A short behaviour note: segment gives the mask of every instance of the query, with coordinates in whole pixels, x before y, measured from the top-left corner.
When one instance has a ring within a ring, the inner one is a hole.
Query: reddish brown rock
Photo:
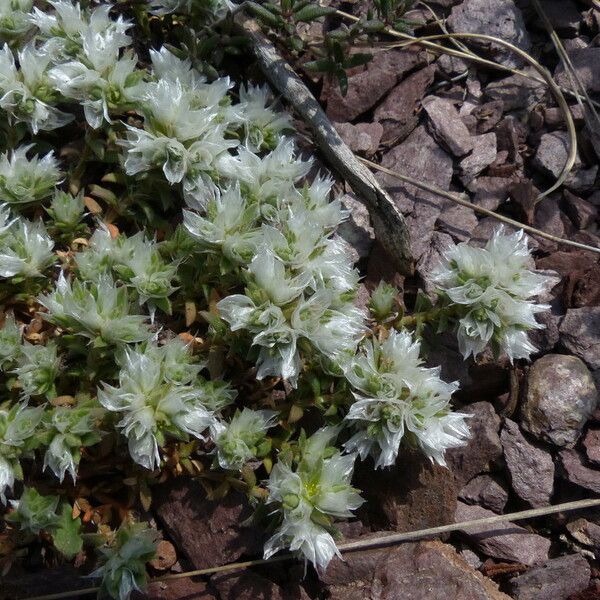
[[[133,600],[219,600],[215,594],[210,590],[206,582],[188,578],[186,579],[179,579],[150,583],[143,593],[136,592],[130,597]]]
[[[509,584],[511,595],[515,600],[566,600],[570,595],[586,589],[590,580],[590,567],[586,559],[577,553],[548,560],[546,563],[512,579]]]
[[[448,600],[452,598],[463,600],[509,600],[508,596],[499,591],[496,584],[471,567],[456,552],[453,547],[438,541],[403,544],[389,551],[377,567],[373,580],[370,596],[364,596],[374,600]]]
[[[153,508],[178,550],[184,554],[197,569],[206,568],[236,561],[243,554],[259,554],[262,550],[262,534],[252,527],[242,524],[253,512],[244,496],[238,493],[231,493],[218,502],[209,501],[202,486],[195,481],[182,477],[171,483],[153,488],[154,498]]]
[[[333,124],[342,139],[353,152],[367,156],[373,155],[377,150],[384,130],[381,124],[377,123],[357,123],[356,125],[346,122],[344,123],[335,123]]]
[[[561,341],[568,350],[583,360],[594,370],[600,368],[600,307],[584,307],[568,310],[560,328]]]
[[[500,514],[503,510],[508,500],[508,492],[498,481],[491,476],[483,474],[474,478],[459,491],[459,499],[469,504],[477,504]]]
[[[554,487],[554,465],[551,454],[541,447],[527,440],[520,430],[518,424],[507,418],[500,436],[504,451],[504,456],[511,481],[512,488],[521,499],[533,507],[549,506]]]
[[[322,97],[327,103],[327,114],[332,121],[341,122],[353,121],[357,117],[370,109],[410,71],[420,65],[425,65],[425,55],[417,49],[395,50],[376,53],[372,61],[366,66],[364,70],[349,77],[347,94],[343,97],[336,80],[325,86]]]
[[[211,585],[215,587],[218,592],[220,600],[309,600],[309,597],[301,586],[297,584],[293,584],[288,587],[282,587],[260,575],[252,571],[247,570],[242,572],[225,573],[216,575],[211,578]]]
[[[530,565],[540,564],[547,560],[551,541],[537,534],[531,533],[527,530],[511,522],[503,522],[487,525],[480,525],[476,527],[470,527],[462,531],[471,543],[482,553],[493,558]],[[456,522],[458,523],[496,516],[493,512],[476,505],[467,505],[459,501],[456,514]]]
[[[465,446],[449,450],[446,454],[447,462],[458,482],[462,486],[475,476],[489,469],[490,463],[498,459],[502,454],[502,446],[498,432],[500,427],[500,418],[496,413],[491,403],[483,401],[466,406],[460,411],[473,416],[467,421],[472,435]]]
[[[473,140],[468,130],[462,121],[457,110],[452,102],[447,99],[433,96],[429,96],[423,100],[422,105],[429,118],[429,128],[433,136],[442,146],[446,148],[455,156],[460,157],[465,155],[473,149]]]
[[[391,146],[403,140],[414,130],[418,123],[418,107],[427,89],[433,82],[436,70],[435,63],[408,76],[393,89],[379,107],[375,108],[374,119],[383,126],[382,143]]]
[[[600,470],[591,466],[586,464],[583,457],[577,450],[569,449],[559,452],[558,469],[558,473],[562,478],[571,483],[596,493],[600,494]]]
[[[592,463],[600,466],[600,429],[590,428],[583,439],[583,445],[587,459]]]
[[[460,162],[460,166],[462,173],[461,180],[467,185],[487,167],[495,161],[497,154],[497,140],[495,132],[491,132],[473,137],[473,149],[470,155],[466,157]]]
[[[600,47],[589,47],[587,48],[577,49],[569,53],[569,57],[578,76],[585,88],[590,92],[600,92]],[[570,77],[565,71],[560,61],[554,74],[558,85],[566,86],[570,85]]]
[[[566,528],[570,535],[579,543],[585,546],[596,548],[600,548],[600,525],[589,521],[584,518],[579,518],[566,524]]]
[[[366,510],[370,511],[370,522],[385,528],[390,527],[397,531],[410,531],[445,524],[452,522],[456,504],[457,491],[452,473],[448,469],[433,464],[419,452],[402,450],[393,468],[377,471],[375,477],[369,462],[357,465],[355,479],[356,486],[363,491],[363,496],[367,499]]]
[[[579,229],[585,229],[591,225],[598,217],[598,208],[589,202],[565,190],[564,195],[566,203],[566,211],[573,224]]]

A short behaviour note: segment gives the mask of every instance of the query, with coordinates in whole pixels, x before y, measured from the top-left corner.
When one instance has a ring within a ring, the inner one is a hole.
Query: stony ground
[[[464,363],[450,339],[433,339],[429,361],[442,365],[444,378],[462,383],[455,403],[473,417],[471,443],[448,456],[449,469],[433,466],[419,456],[404,453],[393,470],[375,474],[359,467],[356,481],[369,501],[356,522],[341,525],[346,539],[374,536],[378,531],[407,531],[600,495],[600,410],[597,406],[600,381],[600,267],[598,255],[534,238],[536,268],[556,272],[557,284],[546,299],[552,309],[541,317],[547,328],[534,337],[540,352],[530,364]],[[567,158],[567,135],[562,116],[543,85],[526,78],[473,67],[459,59],[440,58],[415,48],[378,51],[373,63],[350,74],[348,94],[342,98],[335,84],[318,84],[327,113],[354,152],[449,191],[466,191],[476,205],[495,210],[558,236],[600,246],[598,159],[580,107],[572,105],[580,142],[576,166],[563,189],[535,205],[536,194],[552,184]],[[407,543],[394,548],[350,553],[344,562],[335,559],[321,579],[297,563],[281,563],[239,572],[151,585],[147,598],[214,600],[342,599],[581,600],[600,598],[600,509],[468,531],[437,540]],[[209,501],[199,483],[182,478],[154,488],[151,512],[165,540],[153,565],[153,575],[214,566],[260,556],[262,534],[242,524],[251,511],[235,493],[220,502]],[[353,216],[342,232],[359,257],[364,276],[362,302],[381,276],[402,288],[408,307],[442,249],[461,241],[484,242],[498,222],[383,175],[379,178],[407,217],[416,265],[415,277],[405,279],[394,271],[373,235],[366,210],[348,189],[344,199]],[[436,0],[430,6],[448,18],[449,30],[491,33],[528,51],[552,71],[560,85],[570,85],[547,35],[528,0]],[[547,12],[589,93],[600,97],[600,14],[582,0],[542,0]],[[59,567],[38,575],[11,575],[0,588],[1,598],[19,597],[89,586],[72,568]],[[491,47],[480,52],[512,67],[524,67],[519,58]],[[418,33],[436,33],[431,13],[425,8],[414,11],[410,17],[423,23]],[[359,13],[361,5],[342,5]]]

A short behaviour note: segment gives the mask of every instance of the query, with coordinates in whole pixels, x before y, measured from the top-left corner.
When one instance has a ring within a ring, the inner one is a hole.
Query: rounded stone
[[[554,444],[560,447],[572,447],[579,437],[583,427],[598,404],[598,393],[591,372],[579,358],[567,355],[548,354],[535,362],[529,372],[525,397],[522,407],[522,427],[537,438]]]

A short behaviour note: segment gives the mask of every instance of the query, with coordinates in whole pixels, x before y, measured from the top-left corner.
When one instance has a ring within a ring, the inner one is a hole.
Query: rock
[[[584,518],[579,518],[566,524],[566,528],[570,535],[579,543],[585,546],[596,548],[600,548],[600,525],[589,521]]]
[[[52,594],[58,594],[90,587],[90,581],[82,576],[82,572],[70,565],[64,565],[53,568],[43,568],[36,572],[25,571],[16,563],[8,573],[2,575],[0,589],[0,600],[14,600],[18,598],[27,598],[39,595]]]
[[[598,217],[598,208],[585,200],[574,195],[567,190],[565,190],[564,195],[566,203],[566,211],[573,224],[579,229],[585,229],[591,225]]]
[[[433,184],[445,190],[449,189],[453,173],[453,160],[435,141],[427,132],[424,126],[420,126],[412,132],[408,138],[383,156],[382,165],[403,174],[409,175],[421,181]],[[376,176],[390,194],[404,215],[409,229],[413,257],[417,261],[429,247],[436,221],[443,206],[451,204],[435,194],[414,187],[388,175],[380,173]]]
[[[539,446],[528,441],[521,432],[518,425],[513,421],[506,419],[500,436],[503,446],[505,459],[513,489],[519,497],[533,507],[549,506],[554,487],[554,465],[551,454]]]
[[[252,571],[247,570],[240,572],[227,572],[212,576],[210,582],[218,592],[220,600],[309,600],[309,597],[300,585],[294,584],[288,588],[283,588],[266,578]]]
[[[596,93],[600,92],[600,47],[597,46],[578,49],[568,53],[579,79],[588,92]],[[556,82],[559,86],[568,87],[571,85],[569,75],[565,72],[561,63],[559,63],[554,74]]]
[[[585,435],[582,443],[585,450],[586,457],[590,462],[600,466],[600,429],[590,428]]]
[[[416,271],[424,282],[424,289],[426,293],[435,293],[435,287],[431,280],[431,272],[439,265],[443,252],[449,249],[455,245],[451,236],[445,233],[435,231],[432,235],[430,246],[421,257],[417,263]]]
[[[462,408],[461,412],[472,415],[468,422],[471,432],[471,436],[467,444],[463,447],[450,449],[446,454],[446,459],[449,466],[461,487],[471,479],[489,468],[489,464],[499,458],[502,454],[502,446],[498,433],[500,426],[501,419],[496,413],[491,403],[484,401],[480,401]]]
[[[161,540],[158,544],[155,558],[151,560],[149,564],[155,569],[159,571],[164,571],[171,568],[177,562],[177,555],[175,547],[167,540]]]
[[[349,147],[353,152],[367,156],[372,156],[377,150],[383,134],[383,128],[381,124],[377,123],[357,123],[356,125],[346,122],[344,123],[334,123],[334,126],[342,139]]]
[[[564,127],[564,112],[558,107],[544,107],[543,112],[545,124],[551,129]],[[584,122],[585,118],[584,110],[577,104],[569,105],[569,109],[576,124],[579,125]]]
[[[495,211],[500,205],[508,199],[509,193],[509,189],[512,183],[512,180],[502,177],[489,177],[483,176],[476,179],[473,183],[473,190],[475,194],[472,201],[479,206]]]
[[[478,220],[473,209],[466,206],[456,204],[443,210],[437,220],[436,226],[443,231],[449,234],[458,241],[468,241],[471,237],[472,233],[478,224]]]
[[[244,554],[255,555],[262,551],[262,535],[256,529],[242,524],[253,512],[246,499],[242,494],[233,492],[218,502],[208,500],[202,486],[196,481],[181,477],[169,483],[153,488],[153,509],[178,550],[184,554],[197,569],[212,567],[235,561]]]
[[[593,188],[598,172],[598,166],[596,165],[586,169],[580,168],[571,172],[565,181],[565,187],[574,192],[586,192]]]
[[[143,593],[135,592],[131,595],[131,600],[220,600],[210,590],[206,582],[200,581],[196,581],[189,578],[182,579],[170,580],[150,583]]]
[[[484,475],[476,476],[459,491],[459,498],[468,504],[477,504],[493,511],[501,515],[508,500],[508,492],[496,479],[489,475]]]
[[[429,96],[422,101],[423,107],[429,118],[430,130],[436,141],[446,148],[455,156],[460,157],[465,155],[473,149],[473,140],[468,130],[462,121],[457,110],[451,101],[446,99],[433,96]]]
[[[516,600],[566,600],[570,595],[586,589],[590,580],[590,567],[586,559],[577,553],[548,560],[545,564],[532,569],[510,580],[509,585],[511,596]]]
[[[565,36],[575,36],[579,31],[580,25],[582,20],[582,16],[574,2],[570,0],[544,0],[543,8],[549,20],[554,28]]]
[[[476,548],[484,554],[492,558],[520,563],[530,566],[542,563],[547,560],[551,541],[537,534],[531,533],[527,530],[513,523],[502,522],[488,525],[483,525],[462,530],[462,532]],[[479,506],[465,504],[459,501],[456,514],[456,523],[496,516],[493,512]]]
[[[556,131],[542,135],[533,160],[533,165],[542,172],[553,177],[558,177],[562,171],[567,160],[569,151],[569,137],[567,132],[563,131]]]
[[[600,307],[581,307],[583,308],[572,309],[568,309],[560,327],[561,343],[572,353],[582,359],[589,365],[591,369],[595,370],[600,368]]]
[[[374,243],[375,237],[374,230],[371,224],[368,210],[364,204],[358,200],[354,194],[349,193],[344,195],[341,199],[342,206],[349,212],[348,218],[338,227],[337,233],[345,242],[351,246],[357,260],[368,256]]]
[[[504,110],[504,103],[500,100],[494,100],[483,104],[475,108],[471,113],[478,119],[477,130],[477,134],[483,134],[494,130],[502,117]]]
[[[567,481],[598,494],[600,494],[600,471],[585,464],[583,457],[577,450],[571,449],[566,449],[559,452],[558,472],[561,477]]]
[[[403,140],[414,130],[418,123],[418,107],[427,89],[433,82],[436,70],[435,63],[408,76],[393,89],[379,107],[375,108],[374,119],[383,126],[382,142],[390,146]]]
[[[535,361],[529,372],[525,397],[521,406],[522,428],[539,439],[561,446],[572,446],[578,439],[582,429],[598,404],[598,394],[591,373],[582,361],[573,356],[554,354],[549,354]]]
[[[566,230],[565,223],[566,217],[559,207],[559,201],[557,196],[552,195],[541,200],[536,206],[533,223],[535,227],[558,237],[565,237]],[[541,239],[536,241],[545,248],[552,249],[556,249],[556,243]]]
[[[449,28],[452,32],[485,34],[503,39],[525,51],[529,51],[531,44],[525,25],[522,14],[512,0],[466,0],[453,8],[447,22]],[[492,49],[497,61],[507,66],[514,67],[522,66],[523,60],[513,53],[498,44],[492,44]],[[489,45],[486,43],[479,43],[477,45]],[[470,39],[464,41],[470,44]]]
[[[493,100],[500,100],[503,102],[505,111],[529,108],[541,100],[545,93],[545,84],[525,76],[521,75],[514,75],[492,82],[485,88],[484,92],[487,97]],[[537,76],[537,72],[526,67],[525,71]]]
[[[357,464],[355,472],[355,480],[357,487],[363,491],[363,495],[367,500],[366,508],[369,512],[369,522],[384,528],[392,528],[397,531],[409,531],[451,523],[453,519],[456,506],[457,491],[452,473],[447,469],[431,463],[427,458],[417,451],[401,450],[395,466],[388,469],[377,471],[377,477],[373,475],[372,464],[364,463]]]
[[[370,109],[410,71],[420,65],[425,65],[425,55],[416,49],[399,50],[396,49],[377,53],[364,70],[349,77],[347,94],[343,97],[336,80],[324,87],[322,97],[327,103],[327,114],[332,121],[341,122],[353,121],[357,117]]]
[[[364,596],[374,600],[448,600],[450,592],[453,598],[464,600],[509,600],[508,596],[499,591],[495,584],[467,564],[456,552],[452,546],[435,541],[402,544],[388,552],[377,568],[374,576],[370,596]]]
[[[486,168],[493,163],[497,155],[497,139],[495,133],[491,132],[473,137],[473,141],[474,145],[472,153],[460,162],[460,166],[462,173],[461,179],[466,186],[470,182]]]

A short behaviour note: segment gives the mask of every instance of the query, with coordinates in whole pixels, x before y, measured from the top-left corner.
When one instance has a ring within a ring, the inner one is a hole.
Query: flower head
[[[61,360],[58,354],[58,348],[54,342],[49,342],[45,345],[32,345],[26,341],[17,360],[17,366],[14,370],[21,388],[21,393],[24,398],[44,395],[49,398],[56,395],[55,381],[60,373]]]

